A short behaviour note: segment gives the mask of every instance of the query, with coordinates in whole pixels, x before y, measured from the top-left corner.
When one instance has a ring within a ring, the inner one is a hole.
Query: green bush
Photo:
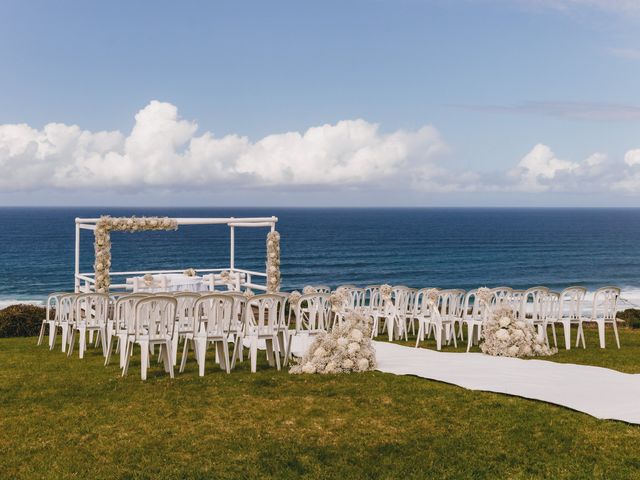
[[[640,328],[640,309],[628,309],[624,311],[617,314],[617,318],[624,320],[627,326],[633,328]]]
[[[42,322],[46,315],[46,309],[42,307],[33,305],[20,304],[10,306],[4,309],[0,310],[0,338],[15,337],[38,336]]]

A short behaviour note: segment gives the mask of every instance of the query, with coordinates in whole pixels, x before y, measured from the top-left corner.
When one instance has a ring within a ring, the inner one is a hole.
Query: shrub
[[[617,317],[618,318],[625,321],[625,323],[628,327],[635,328],[640,328],[640,309],[628,309],[621,312],[618,312]]]
[[[33,305],[20,304],[10,306],[4,309],[0,310],[0,338],[15,337],[38,336],[42,322],[46,315],[46,309],[42,307]]]

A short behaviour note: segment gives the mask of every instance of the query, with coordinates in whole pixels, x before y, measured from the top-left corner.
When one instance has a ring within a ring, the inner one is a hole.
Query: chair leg
[[[598,322],[597,324],[598,328],[599,340],[600,348],[605,348],[605,326],[604,322]]]
[[[147,341],[141,341],[139,342],[141,349],[141,377],[142,381],[147,379],[147,371],[149,367],[150,346]]]
[[[205,337],[197,338],[195,341],[197,345],[197,352],[199,372],[199,376],[204,376],[205,372],[205,367],[207,344],[208,343]]]
[[[438,324],[434,326],[435,331],[436,343],[437,350],[439,351],[441,350],[442,342],[442,326]]]
[[[54,349],[57,332],[58,326],[53,324],[51,324],[49,334],[49,349],[52,350]]]
[[[250,350],[251,372],[255,373],[257,369],[257,343],[258,341],[257,337],[253,336],[251,338]]]
[[[76,329],[72,328],[67,335],[69,339],[65,340],[65,344],[66,343],[68,342],[67,351],[67,356],[71,357],[75,344],[75,337]]]
[[[555,323],[553,322],[552,321],[551,326],[552,332],[554,344],[555,345],[553,346],[557,348],[557,338],[556,334]]]
[[[164,357],[165,371],[168,371],[170,378],[174,378],[174,368],[172,350],[172,341],[171,339],[166,342],[163,349],[164,353]]]
[[[564,321],[563,323],[563,327],[565,342],[565,346],[566,350],[570,350],[571,348],[571,341],[570,337],[571,331],[571,325],[570,321]]]
[[[123,377],[127,375],[131,357],[130,353],[130,349],[132,353],[133,347],[133,343],[128,341],[127,340],[126,344],[121,347],[125,354],[124,356],[125,360],[122,369],[122,375]]]
[[[172,353],[172,364],[175,366],[177,363],[177,354],[179,343],[179,335],[177,331],[176,331],[173,336],[171,341]]]
[[[275,362],[277,370],[281,370],[280,354],[278,341],[277,337],[277,333],[273,338],[272,343],[272,347],[274,351]]]
[[[266,355],[269,366],[274,366],[275,361],[274,360],[274,344],[272,340],[268,339],[265,340],[266,351]]]
[[[617,347],[619,350],[620,348],[620,344],[617,326],[617,321],[614,319],[612,324],[616,341]]]
[[[113,344],[114,342],[112,338],[106,343],[108,343],[107,350],[105,357],[104,367],[105,366],[107,366],[110,362],[112,352]]]
[[[37,345],[40,346],[42,344],[45,332],[46,324],[46,323],[44,320],[41,325],[41,326],[38,339],[37,341]]]
[[[86,347],[86,334],[87,332],[85,328],[81,328],[80,330],[79,341],[79,358],[82,359],[84,358],[84,354]],[[92,332],[93,331],[89,332],[91,334]]]
[[[118,338],[118,345],[120,349],[119,354],[119,360],[120,368],[123,368],[127,357],[128,347],[127,349],[128,340],[126,334],[121,334]]]
[[[416,339],[416,343],[415,347],[417,348],[419,347],[419,343],[424,334],[424,323],[421,321],[419,321],[419,324],[418,331]]]
[[[468,353],[473,343],[474,326],[470,321],[467,325],[468,343],[466,352]]]
[[[182,374],[185,368],[189,348],[189,344],[191,340],[187,338],[185,338],[184,343],[182,356],[180,368],[179,372]]]

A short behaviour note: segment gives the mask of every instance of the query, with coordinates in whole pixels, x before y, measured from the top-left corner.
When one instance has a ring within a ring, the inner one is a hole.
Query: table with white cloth
[[[179,291],[196,292],[205,291],[209,289],[201,276],[189,276],[181,274],[163,274],[153,275],[153,281],[150,286],[145,282],[144,277],[134,277],[127,279],[127,284],[131,284],[134,292],[146,292],[153,293],[166,291],[173,292]]]

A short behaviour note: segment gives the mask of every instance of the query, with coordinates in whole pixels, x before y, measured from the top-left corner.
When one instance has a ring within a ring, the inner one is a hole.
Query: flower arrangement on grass
[[[110,285],[111,249],[110,231],[136,232],[141,231],[164,230],[176,230],[178,225],[176,220],[166,217],[118,217],[102,216],[96,223],[94,234],[94,240],[95,260],[94,264],[95,280],[95,288],[97,293],[108,293]]]
[[[188,277],[194,277],[196,276],[196,272],[195,269],[191,268],[189,268],[183,272],[184,275]]]
[[[345,304],[347,300],[347,293],[343,287],[339,287],[334,291],[330,294],[330,298],[331,308],[334,313],[340,313],[344,308]]]
[[[289,371],[293,374],[300,374],[304,373],[311,374],[328,374],[373,371],[376,366],[375,351],[371,339],[371,318],[361,313],[352,312],[346,315],[344,324],[334,327],[331,332],[318,335],[302,358]]]
[[[538,334],[534,325],[524,320],[516,319],[511,309],[502,307],[490,313],[483,323],[483,340],[479,347],[483,353],[494,356],[520,357],[535,356],[547,356],[557,353],[557,349],[548,346],[543,336]]]
[[[272,231],[267,236],[267,292],[270,293],[278,292],[280,288],[280,234],[276,231]]]

